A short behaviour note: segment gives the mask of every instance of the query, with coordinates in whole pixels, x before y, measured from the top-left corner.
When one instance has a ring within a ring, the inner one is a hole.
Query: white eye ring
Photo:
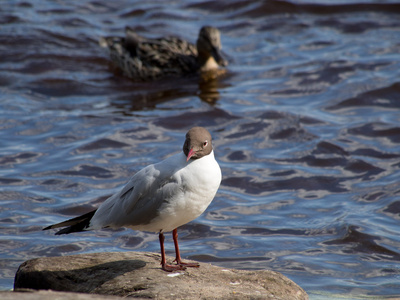
[[[208,141],[206,139],[203,144],[203,148],[207,146],[208,145]]]

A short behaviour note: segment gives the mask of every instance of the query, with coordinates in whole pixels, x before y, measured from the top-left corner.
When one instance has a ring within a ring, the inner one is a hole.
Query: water
[[[123,230],[108,230],[56,237],[52,232],[41,232],[42,227],[91,210],[123,185],[132,174],[147,164],[156,162],[181,149],[185,132],[193,125],[206,126],[214,135],[216,156],[224,173],[221,189],[205,214],[180,229],[182,253],[184,257],[227,267],[247,269],[270,269],[281,272],[303,287],[313,298],[346,296],[350,298],[375,296],[381,299],[400,295],[400,223],[400,126],[400,5],[393,1],[283,1],[183,1],[179,2],[73,1],[3,1],[0,10],[0,186],[1,213],[0,289],[12,289],[14,275],[20,263],[31,258],[105,251],[159,251],[157,234]],[[212,25],[221,29],[223,50],[230,62],[228,75],[219,80],[200,85],[195,78],[169,79],[148,83],[134,82],[122,76],[110,63],[106,53],[96,43],[100,36],[121,35],[126,24],[149,37],[175,34],[194,42],[201,25]],[[166,239],[168,254],[174,254],[169,234]]]

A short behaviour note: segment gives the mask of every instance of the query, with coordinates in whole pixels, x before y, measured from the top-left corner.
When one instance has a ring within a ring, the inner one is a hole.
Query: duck
[[[199,217],[207,208],[215,196],[220,185],[222,176],[220,167],[214,157],[211,134],[205,127],[193,127],[187,133],[181,152],[176,153],[157,163],[149,165],[133,175],[124,187],[118,192],[111,196],[96,209],[85,214],[59,223],[48,226],[42,230],[47,230],[55,228],[62,228],[54,234],[59,235],[92,230],[99,230],[103,228],[116,228],[125,227],[131,229],[158,233],[161,253],[161,262],[162,270],[169,272],[184,270],[188,267],[199,267],[199,263],[187,263],[182,261],[179,249],[177,228]],[[167,264],[164,245],[164,233],[172,231],[176,257],[175,260],[176,264]]]
[[[137,80],[145,81],[157,79],[164,77],[176,77],[185,76],[193,74],[215,74],[210,77],[216,77],[224,73],[224,68],[229,64],[221,53],[222,45],[221,46],[220,32],[217,28],[210,26],[204,26],[200,29],[197,41],[195,45],[178,37],[172,36],[152,39],[143,37],[138,34],[130,27],[125,27],[125,37],[104,37],[100,39],[99,43],[101,47],[108,49],[112,61],[124,74],[132,79]]]

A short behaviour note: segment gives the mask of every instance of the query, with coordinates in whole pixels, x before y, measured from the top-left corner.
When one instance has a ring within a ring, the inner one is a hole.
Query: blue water
[[[133,173],[180,150],[187,129],[195,125],[207,126],[213,136],[216,157],[222,167],[223,181],[217,196],[203,216],[179,229],[183,257],[226,267],[246,269],[269,269],[283,273],[305,289],[313,300],[321,296],[357,298],[375,296],[381,299],[400,295],[400,172],[400,5],[393,1],[180,1],[147,2],[139,1],[3,1],[0,10],[0,230],[0,289],[12,289],[15,272],[21,263],[31,258],[106,251],[159,251],[157,234],[120,229],[61,236],[41,231],[43,227],[91,210],[122,186]],[[229,61],[227,76],[205,84],[194,78],[166,79],[154,82],[135,82],[124,77],[112,64],[97,42],[100,36],[121,35],[127,24],[149,38],[175,34],[194,43],[200,26],[211,25],[220,28],[224,53]],[[168,254],[173,254],[172,238],[166,236]]]

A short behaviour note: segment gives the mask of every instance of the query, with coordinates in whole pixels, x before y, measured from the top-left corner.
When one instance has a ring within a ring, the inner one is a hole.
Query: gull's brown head
[[[202,127],[192,127],[187,133],[185,142],[183,146],[183,151],[188,161],[191,159],[198,159],[207,155],[211,153],[212,149],[212,139],[211,135],[208,130]]]

